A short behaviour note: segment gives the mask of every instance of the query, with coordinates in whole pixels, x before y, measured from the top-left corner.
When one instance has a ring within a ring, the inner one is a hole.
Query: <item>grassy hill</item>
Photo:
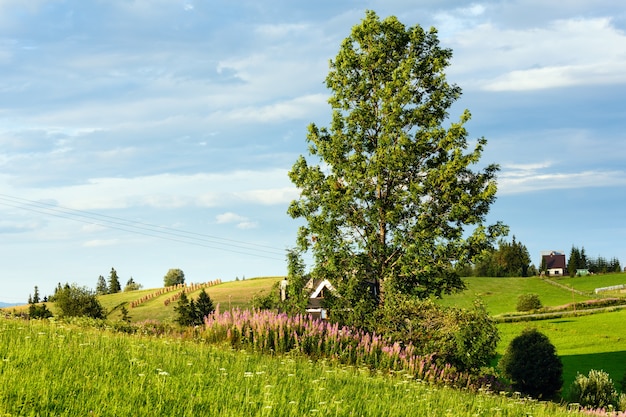
[[[547,335],[555,346],[564,364],[564,388],[566,392],[577,372],[586,374],[590,369],[602,369],[608,372],[616,382],[621,381],[626,372],[626,349],[624,345],[626,338],[626,326],[622,326],[626,318],[626,310],[599,314],[515,323],[502,323],[498,325],[502,337],[497,350],[501,355],[511,340],[527,327],[534,327]],[[529,293],[537,293],[544,306],[553,307],[569,303],[610,296],[626,297],[624,293],[618,291],[597,295],[592,292],[595,288],[626,284],[626,273],[571,278],[565,277],[551,282],[537,278],[466,278],[467,290],[463,293],[446,296],[437,302],[451,306],[470,307],[476,298],[481,299],[490,313],[495,316],[515,312],[518,295]],[[175,302],[165,306],[165,300],[176,292],[162,294],[147,301],[134,308],[129,308],[129,303],[161,289],[147,289],[137,291],[101,296],[100,301],[109,312],[109,318],[114,320],[120,317],[121,306],[127,306],[132,322],[147,320],[173,321]],[[267,294],[281,277],[264,277],[224,283],[205,289],[216,304],[220,303],[221,309],[249,307],[252,299],[255,295]],[[3,310],[8,311],[27,307],[11,307]],[[196,298],[199,290],[190,295]],[[54,312],[54,304],[49,308]]]
[[[121,310],[123,306],[127,308],[132,322],[137,322],[146,320],[173,321],[175,313],[174,308],[177,302],[172,302],[166,305],[165,301],[181,291],[163,292],[163,288],[153,288],[98,296],[99,301],[108,313],[108,318],[114,320],[121,318]],[[237,281],[225,282],[214,286],[206,287],[205,290],[216,306],[219,304],[221,309],[236,308],[246,308],[250,307],[252,299],[257,296],[269,293],[275,283],[282,279],[282,277],[259,277]],[[28,310],[28,305],[13,307],[8,307],[0,310],[7,312],[19,312]],[[133,308],[130,307],[131,303],[144,297],[160,293],[164,293],[155,296]],[[48,308],[56,315],[58,311],[53,303],[47,303]],[[199,289],[189,294],[195,299],[201,290]]]

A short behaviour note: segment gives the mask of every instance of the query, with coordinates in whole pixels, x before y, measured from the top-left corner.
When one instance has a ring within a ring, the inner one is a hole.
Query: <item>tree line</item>
[[[585,271],[592,273],[600,273],[621,272],[622,270],[620,262],[616,257],[612,257],[610,260],[602,256],[591,258],[586,255],[584,247],[580,248],[573,245],[571,249],[569,259],[567,265],[568,272],[571,277],[579,275]]]

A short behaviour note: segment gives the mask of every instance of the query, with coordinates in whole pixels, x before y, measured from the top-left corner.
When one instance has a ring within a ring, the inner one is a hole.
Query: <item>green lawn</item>
[[[615,383],[620,382],[626,373],[626,317],[626,311],[621,311],[551,320],[514,323],[503,323],[498,325],[501,339],[497,350],[501,355],[512,339],[521,333],[524,328],[531,327],[535,328],[546,335],[555,346],[564,364],[564,390],[567,391],[577,373],[587,374],[590,369],[604,370],[610,374]]]
[[[595,275],[580,277],[562,278],[557,281],[559,282],[572,287],[578,290],[592,293],[596,288],[613,286],[622,284],[626,284],[626,273],[616,273],[612,274]]]
[[[264,355],[170,337],[151,337],[121,334],[46,321],[28,321],[0,318],[0,408],[3,416],[233,416],[415,416],[503,417],[507,416],[560,417],[573,416],[564,406],[427,385],[407,375],[392,376],[386,373],[338,365],[323,360],[315,361],[300,356]]]
[[[583,296],[551,284],[537,277],[521,278],[497,278],[471,277],[463,279],[467,287],[464,292],[445,296],[439,302],[444,305],[470,308],[476,298],[482,300],[490,314],[497,315],[516,311],[517,300],[520,294],[537,293],[544,306],[556,306],[591,299],[591,296]]]

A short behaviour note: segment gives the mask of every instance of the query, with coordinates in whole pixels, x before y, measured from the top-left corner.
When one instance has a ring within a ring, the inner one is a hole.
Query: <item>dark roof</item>
[[[555,269],[559,268],[566,269],[566,259],[564,254],[557,254],[553,253],[548,255],[543,255],[543,260],[545,261],[546,269]]]

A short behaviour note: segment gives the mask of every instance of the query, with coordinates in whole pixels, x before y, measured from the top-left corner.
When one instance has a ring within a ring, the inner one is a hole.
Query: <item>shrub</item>
[[[542,304],[537,294],[529,293],[531,294],[523,294],[519,296],[516,309],[521,312],[528,311],[537,310],[541,308]]]
[[[499,366],[505,377],[510,378],[513,389],[537,398],[550,398],[559,391],[562,385],[562,363],[556,352],[555,348],[546,336],[535,329],[527,329],[511,341],[499,363]]]
[[[45,303],[40,305],[36,304],[30,304],[29,309],[29,317],[32,319],[45,319],[49,318],[53,316],[52,311],[48,310],[46,305]]]
[[[85,287],[78,287],[75,283],[71,286],[67,284],[64,287],[56,292],[54,298],[56,305],[61,311],[61,315],[65,317],[74,317],[85,316],[96,319],[100,319],[105,318],[106,312],[94,293]]]
[[[450,364],[463,371],[475,371],[489,364],[496,354],[496,348],[499,338],[497,327],[480,302],[476,303],[474,308],[470,310],[438,306],[431,301],[422,301],[407,297],[395,297],[394,301],[388,300],[383,309],[383,316],[379,321],[375,332],[394,342],[414,345],[421,355],[434,355],[439,365]]]
[[[592,369],[587,376],[578,373],[570,389],[570,400],[584,407],[597,408],[606,408],[610,406],[617,406],[619,397],[612,380],[607,372]]]

